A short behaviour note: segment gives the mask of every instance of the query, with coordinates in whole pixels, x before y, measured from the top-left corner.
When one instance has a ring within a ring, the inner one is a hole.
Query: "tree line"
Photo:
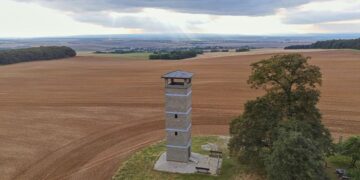
[[[356,39],[350,39],[346,40],[344,39],[334,40],[318,41],[312,44],[308,45],[294,45],[286,47],[284,48],[287,49],[356,49],[360,50],[360,38]]]
[[[203,52],[202,50],[192,49],[190,50],[178,50],[167,52],[154,52],[153,54],[149,55],[149,59],[153,60],[156,59],[174,60],[184,59],[189,58],[195,57],[199,54],[202,54]]]
[[[12,64],[16,63],[33,61],[44,60],[50,60],[64,58],[72,57],[76,56],[76,52],[72,48],[64,46],[42,46],[40,47],[36,47],[21,49],[4,50],[0,51],[0,65]]]

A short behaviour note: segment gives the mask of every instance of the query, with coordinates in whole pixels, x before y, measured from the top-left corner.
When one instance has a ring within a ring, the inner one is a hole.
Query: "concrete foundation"
[[[169,161],[173,161],[186,163],[189,162],[190,159],[189,159],[191,151],[190,146],[189,146],[186,148],[168,147],[167,148],[167,152],[171,152],[172,153],[167,153],[166,160]]]
[[[178,162],[172,161],[167,161],[166,158],[166,152],[160,156],[160,157],[156,163],[154,169],[160,171],[175,173],[179,173],[186,174],[196,173],[196,167],[201,167],[211,169],[209,171],[211,175],[217,175],[221,166],[222,162],[222,159],[214,158],[196,153],[191,153],[190,161],[187,163]]]

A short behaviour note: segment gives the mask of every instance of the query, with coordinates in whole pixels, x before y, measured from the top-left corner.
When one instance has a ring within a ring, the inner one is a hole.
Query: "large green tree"
[[[308,64],[308,58],[298,54],[289,54],[285,55],[277,55],[270,58],[252,64],[252,73],[249,78],[248,82],[252,88],[262,88],[266,91],[265,95],[254,100],[248,101],[245,105],[244,113],[230,123],[230,129],[231,139],[229,144],[229,148],[232,155],[257,165],[265,166],[265,160],[275,152],[275,148],[280,146],[273,146],[278,141],[282,131],[299,133],[305,138],[312,141],[313,145],[317,146],[319,156],[322,156],[331,150],[331,140],[329,132],[321,123],[321,115],[316,105],[319,99],[320,93],[316,88],[321,85],[321,73],[318,67]]]

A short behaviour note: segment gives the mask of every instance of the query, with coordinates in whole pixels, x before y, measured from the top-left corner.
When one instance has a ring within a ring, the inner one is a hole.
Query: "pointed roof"
[[[194,73],[178,70],[176,71],[170,72],[163,75],[162,78],[167,78],[182,79],[188,79],[192,78],[193,74]]]

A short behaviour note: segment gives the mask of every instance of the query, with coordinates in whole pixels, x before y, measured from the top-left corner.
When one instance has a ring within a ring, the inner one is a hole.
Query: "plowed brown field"
[[[193,134],[227,134],[228,122],[242,112],[244,102],[262,94],[262,90],[252,90],[246,83],[250,70],[249,63],[271,56],[268,54],[249,55],[210,58],[194,60],[172,61],[159,61],[133,60],[92,57],[78,57],[70,59],[53,61],[24,63],[0,67],[0,179],[105,179],[109,179],[123,160],[138,149],[163,138],[164,119],[163,114],[163,82],[160,76],[168,71],[180,69],[194,72],[193,89]],[[336,51],[308,52],[304,54],[313,58],[310,63],[320,66],[323,74],[322,96],[319,106],[323,115],[323,122],[331,131],[334,137],[360,134],[360,51]]]

